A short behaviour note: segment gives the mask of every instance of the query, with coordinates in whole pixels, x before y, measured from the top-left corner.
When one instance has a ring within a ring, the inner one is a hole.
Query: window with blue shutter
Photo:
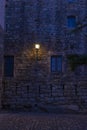
[[[68,28],[75,28],[76,26],[76,17],[74,16],[68,16],[67,19]]]
[[[51,56],[51,72],[62,72],[62,56]]]
[[[14,56],[4,56],[4,76],[7,77],[13,77],[14,75]]]

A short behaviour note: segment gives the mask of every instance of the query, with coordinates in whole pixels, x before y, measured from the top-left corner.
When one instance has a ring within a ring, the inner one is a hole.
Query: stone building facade
[[[87,14],[86,10],[87,6],[86,0],[66,0],[68,1],[62,0],[8,0],[6,4],[5,23],[5,28],[4,53],[4,57],[3,80],[3,85],[2,104],[3,108],[20,108],[29,109],[36,105],[40,109],[43,105],[43,108],[47,107],[52,106],[56,107],[61,105],[65,106],[72,105],[76,105],[80,108],[86,108],[87,102],[87,66],[83,64],[78,67],[73,71],[71,70],[67,56],[76,54],[80,55],[87,54],[87,47],[86,42],[87,40],[85,35],[86,31],[86,28],[83,29],[74,33],[71,33],[71,30],[76,27],[78,23],[83,21]],[[38,52],[35,48],[35,43],[40,45]]]

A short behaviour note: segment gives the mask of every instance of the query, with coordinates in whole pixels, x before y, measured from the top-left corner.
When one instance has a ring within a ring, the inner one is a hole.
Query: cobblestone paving
[[[29,113],[23,112],[25,113],[0,113],[0,130],[87,130],[87,115],[78,115],[62,114],[41,114],[33,113]]]

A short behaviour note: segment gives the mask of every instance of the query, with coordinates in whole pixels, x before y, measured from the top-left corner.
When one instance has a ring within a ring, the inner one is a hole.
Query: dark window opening
[[[14,75],[14,56],[4,56],[4,76],[7,77],[13,77]]]

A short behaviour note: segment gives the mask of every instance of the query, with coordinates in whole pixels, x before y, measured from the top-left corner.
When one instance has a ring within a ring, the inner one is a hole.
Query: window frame
[[[3,71],[4,75],[3,73],[4,77],[8,77],[9,78],[14,77],[14,56],[12,55],[4,55],[4,69],[3,67],[4,70]],[[10,66],[9,69],[9,70],[5,67],[9,66]],[[7,57],[10,61],[6,61],[8,60],[6,59]],[[9,59],[9,58],[10,58],[11,59]],[[6,62],[7,62],[7,63],[6,64]],[[11,63],[13,64],[10,64]],[[8,66],[6,66],[6,65],[7,65]]]
[[[52,73],[62,73],[63,69],[63,56],[61,55],[52,55],[50,61],[50,69]],[[54,69],[53,71],[52,64],[52,59],[53,57],[55,61],[53,62],[55,62],[54,65]],[[60,61],[59,57],[60,59],[61,57],[61,62],[58,63],[58,58]],[[61,68],[60,70],[59,64],[61,64]]]
[[[77,20],[76,15],[68,15],[67,18],[67,25],[68,29],[71,29],[76,27]],[[72,24],[71,25],[71,23],[72,23]]]

